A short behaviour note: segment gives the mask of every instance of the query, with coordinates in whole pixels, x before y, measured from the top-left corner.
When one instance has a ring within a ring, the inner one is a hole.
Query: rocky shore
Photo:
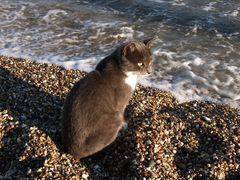
[[[41,64],[28,60],[0,56],[0,179],[38,178],[97,179],[240,179],[240,110],[231,108],[226,105],[221,105],[208,102],[199,102],[195,101],[179,104],[171,94],[154,88],[138,86],[126,110],[126,120],[128,124],[128,129],[120,134],[116,141],[102,151],[91,157],[76,161],[69,155],[62,152],[60,136],[61,128],[60,119],[62,106],[67,93],[76,81],[83,77],[86,73],[76,70],[67,70],[60,66],[49,64]]]

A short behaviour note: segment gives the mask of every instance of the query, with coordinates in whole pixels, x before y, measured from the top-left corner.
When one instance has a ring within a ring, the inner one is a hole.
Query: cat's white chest
[[[131,87],[132,89],[133,90],[134,90],[137,83],[137,75],[132,72],[127,72],[126,74],[127,76],[125,80],[125,83]]]

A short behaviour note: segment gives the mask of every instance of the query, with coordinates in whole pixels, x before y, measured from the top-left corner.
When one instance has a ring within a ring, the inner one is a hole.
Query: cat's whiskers
[[[125,73],[127,76],[125,80],[125,83],[129,85],[132,89],[133,90],[134,90],[137,83],[137,74],[134,72],[127,72]]]

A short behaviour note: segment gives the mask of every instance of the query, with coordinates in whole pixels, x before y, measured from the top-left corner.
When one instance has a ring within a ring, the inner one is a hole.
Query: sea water
[[[154,71],[151,76],[138,79],[139,83],[172,92],[175,97],[181,102],[193,100],[208,100],[227,104],[239,108],[240,102],[240,1],[217,0],[213,1],[207,0],[198,1],[190,0],[138,0],[124,1],[111,0],[107,1],[99,0],[53,0],[49,1],[23,0],[0,0],[0,54],[5,55],[32,59],[41,62],[61,64],[67,68],[74,68],[90,72],[102,58],[108,55],[120,44],[133,40],[143,40],[150,37],[159,36],[153,49],[154,59]]]

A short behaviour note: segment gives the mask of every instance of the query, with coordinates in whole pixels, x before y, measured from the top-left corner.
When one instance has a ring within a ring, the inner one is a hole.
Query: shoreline
[[[155,88],[138,85],[126,110],[126,120],[129,126],[127,131],[120,134],[114,143],[95,155],[77,162],[70,156],[61,152],[60,134],[61,130],[60,121],[61,110],[66,94],[76,81],[87,73],[76,70],[67,70],[60,66],[51,64],[43,64],[24,59],[0,56],[0,174],[0,178],[31,178],[58,177],[94,179],[96,178],[137,179],[145,177],[154,179],[158,178],[173,179],[205,178],[228,179],[240,177],[240,110],[224,105],[208,102],[195,101],[180,103],[168,92],[164,92]]]

